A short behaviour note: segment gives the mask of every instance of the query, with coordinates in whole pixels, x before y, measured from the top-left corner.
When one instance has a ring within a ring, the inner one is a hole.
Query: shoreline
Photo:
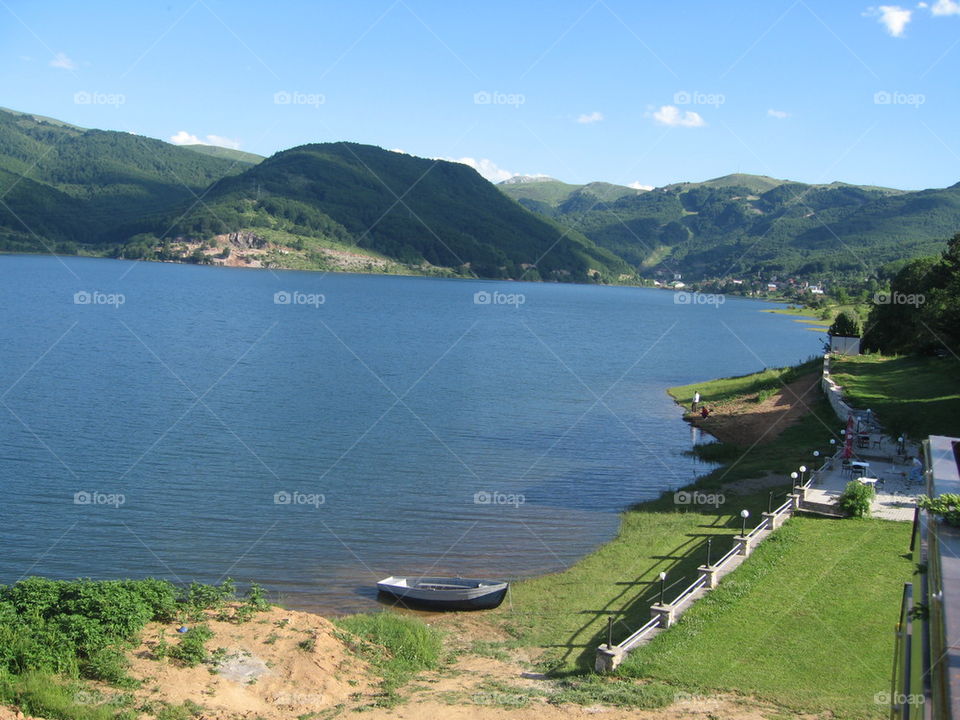
[[[663,286],[658,287],[645,284],[617,281],[584,283],[541,280],[528,280],[521,278],[491,278],[462,276],[451,269],[439,268],[450,272],[384,272],[334,269],[281,267],[277,266],[263,267],[252,267],[211,263],[195,263],[182,260],[162,260],[156,259],[112,257],[108,255],[86,254],[65,254],[49,252],[8,251],[0,249],[0,257],[50,257],[59,259],[72,258],[119,261],[135,263],[140,262],[222,269],[226,270],[300,272],[326,274],[389,277],[401,277],[443,280],[461,280],[479,282],[526,283],[537,285],[570,285],[588,287],[631,288],[673,292],[699,293],[699,290],[680,290]],[[778,305],[795,305],[796,301],[782,298],[757,297],[730,293],[729,297]],[[765,308],[758,312],[781,313],[781,308]]]

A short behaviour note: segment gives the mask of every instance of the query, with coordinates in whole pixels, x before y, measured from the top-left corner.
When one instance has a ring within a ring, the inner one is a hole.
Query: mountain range
[[[595,182],[579,186],[543,176],[518,176],[494,186],[465,164],[416,157],[372,146],[346,142],[307,144],[266,157],[227,148],[202,145],[176,145],[129,133],[87,129],[42,116],[0,109],[0,250],[11,252],[59,252],[225,264],[586,282],[634,282],[640,278],[679,272],[690,279],[752,274],[790,273],[813,278],[871,274],[880,266],[939,251],[960,226],[960,186],[914,192],[840,183],[814,185],[744,174],[650,189]]]
[[[866,276],[884,265],[911,257],[936,254],[960,227],[960,183],[947,188],[909,192],[895,189],[842,183],[808,184],[756,175],[734,174],[702,182],[679,183],[647,191],[606,184],[566,185],[550,178],[530,178],[525,182],[503,182],[497,187],[528,209],[577,230],[598,245],[622,257],[643,274],[662,270],[697,278],[755,274],[797,274],[803,276]]]

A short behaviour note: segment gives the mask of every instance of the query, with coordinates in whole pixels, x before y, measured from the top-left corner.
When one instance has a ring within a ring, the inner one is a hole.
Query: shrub
[[[213,633],[207,625],[201,624],[190,629],[187,633],[183,635],[179,644],[170,650],[170,656],[192,667],[204,662],[208,657],[205,644],[209,639],[213,637]]]
[[[931,498],[925,495],[918,496],[917,501],[918,507],[943,518],[946,523],[956,526],[960,526],[960,495],[951,493],[945,493],[935,498]]]
[[[860,324],[855,315],[847,311],[843,311],[839,313],[828,331],[828,335],[832,336],[855,337],[859,337],[861,333]]]
[[[100,680],[118,685],[130,685],[134,682],[128,676],[126,671],[129,663],[126,657],[120,650],[111,647],[101,649],[80,662],[80,672],[83,677],[96,680]]]
[[[870,512],[871,502],[875,494],[874,487],[861,483],[856,480],[848,482],[838,501],[838,507],[847,514],[856,517],[864,517],[869,516]]]

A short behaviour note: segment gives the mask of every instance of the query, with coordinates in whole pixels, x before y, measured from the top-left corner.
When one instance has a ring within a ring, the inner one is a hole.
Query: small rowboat
[[[491,609],[500,605],[506,595],[509,583],[490,580],[442,577],[422,577],[390,576],[377,583],[379,592],[399,599],[405,604],[440,610],[468,610]]]

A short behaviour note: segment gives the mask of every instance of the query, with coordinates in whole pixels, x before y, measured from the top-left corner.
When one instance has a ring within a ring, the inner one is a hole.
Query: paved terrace
[[[866,472],[851,472],[843,469],[840,454],[828,460],[823,469],[817,472],[805,495],[806,500],[814,503],[835,504],[848,482],[863,475],[877,479],[876,494],[871,507],[873,517],[890,520],[912,522],[917,495],[925,493],[923,480],[911,480],[912,463],[908,458],[919,456],[919,449],[911,445],[906,447],[907,458],[897,453],[897,441],[874,432],[870,435],[869,448],[854,448],[854,455],[850,460],[870,463]]]

